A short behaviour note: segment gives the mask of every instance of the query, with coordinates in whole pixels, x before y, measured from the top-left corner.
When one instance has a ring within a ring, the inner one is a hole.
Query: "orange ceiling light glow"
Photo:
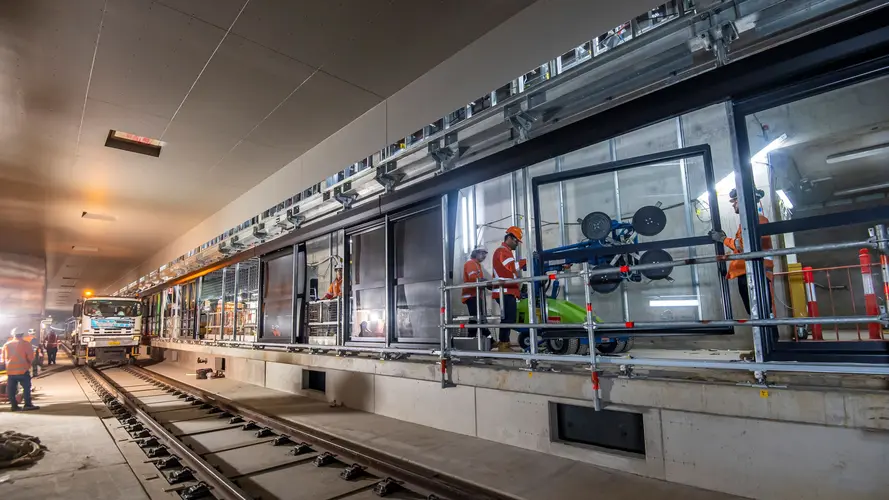
[[[87,290],[83,292],[83,296],[86,297],[90,297],[94,294],[93,293],[91,290]]]

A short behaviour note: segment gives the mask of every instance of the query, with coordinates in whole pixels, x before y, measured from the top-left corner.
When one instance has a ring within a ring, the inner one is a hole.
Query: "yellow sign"
[[[118,346],[122,343],[119,341],[109,341],[108,344],[110,346]]]
[[[761,398],[768,398],[769,396],[769,391],[765,389],[761,389],[759,393]]]

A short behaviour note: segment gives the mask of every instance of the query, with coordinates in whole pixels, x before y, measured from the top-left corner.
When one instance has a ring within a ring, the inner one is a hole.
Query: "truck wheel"
[[[550,339],[545,342],[548,348],[553,354],[564,355],[576,354],[580,347],[580,339],[574,338],[562,338],[558,339]]]

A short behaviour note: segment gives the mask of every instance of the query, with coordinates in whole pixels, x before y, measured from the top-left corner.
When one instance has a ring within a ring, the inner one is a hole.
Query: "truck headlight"
[[[90,343],[92,339],[89,337],[82,337],[82,343]]]
[[[140,336],[132,336],[132,340],[136,342],[139,342],[140,340]]]

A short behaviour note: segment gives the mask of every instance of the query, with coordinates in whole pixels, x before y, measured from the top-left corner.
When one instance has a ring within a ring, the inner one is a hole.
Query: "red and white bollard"
[[[807,310],[809,318],[815,318],[819,316],[819,313],[816,296],[813,268],[809,266],[803,268],[803,274],[807,300]],[[823,340],[822,329],[822,325],[818,324],[812,324],[812,330],[813,340]]]
[[[859,257],[865,301],[866,314],[870,316],[879,316],[880,314],[878,302],[871,272],[871,267],[872,263],[870,254],[868,249],[861,249],[859,252]],[[876,340],[882,339],[882,328],[880,323],[868,323],[869,339]]]

